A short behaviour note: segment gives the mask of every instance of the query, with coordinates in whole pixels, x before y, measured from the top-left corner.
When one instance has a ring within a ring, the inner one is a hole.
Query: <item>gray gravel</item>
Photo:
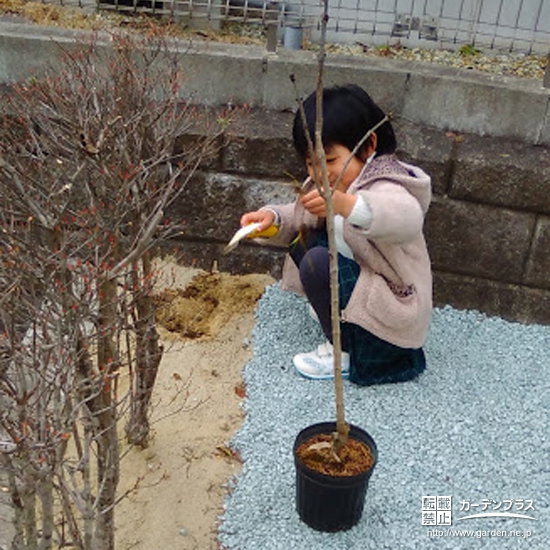
[[[310,381],[299,377],[292,368],[292,354],[311,349],[323,340],[317,324],[309,317],[305,300],[276,286],[269,287],[257,308],[257,320],[253,338],[254,356],[244,369],[248,397],[245,402],[246,421],[232,442],[244,459],[243,473],[233,482],[220,529],[220,541],[227,550],[262,550],[473,549],[477,548],[547,550],[550,540],[550,475],[548,434],[550,327],[515,324],[470,311],[458,311],[449,307],[436,309],[426,351],[429,369],[415,381],[364,388],[345,382],[347,420],[367,430],[376,440],[380,456],[367,492],[364,514],[358,525],[349,531],[332,534],[316,532],[301,522],[295,510],[292,446],[297,433],[309,424],[335,419],[332,381]],[[422,522],[422,496],[452,496],[452,526],[435,526],[443,536],[434,536]],[[509,512],[523,513],[537,519],[509,518],[459,519],[480,512],[485,505],[489,513],[500,504],[500,512],[511,505]],[[531,537],[499,536],[496,531],[531,531]],[[459,537],[454,531],[471,531],[471,535]],[[530,511],[517,511],[522,504]]]

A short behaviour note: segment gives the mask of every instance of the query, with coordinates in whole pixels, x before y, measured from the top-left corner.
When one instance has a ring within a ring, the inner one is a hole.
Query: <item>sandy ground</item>
[[[148,449],[138,450],[121,441],[122,453],[120,495],[124,497],[116,508],[116,550],[219,550],[217,527],[231,478],[240,472],[241,461],[227,446],[243,421],[242,402],[246,390],[241,377],[242,369],[252,355],[251,334],[254,324],[254,308],[266,285],[275,282],[267,275],[232,276],[222,273],[206,273],[165,261],[160,265],[162,276],[160,285],[164,290],[165,320],[159,328],[165,349],[154,393],[151,419],[152,436]],[[0,481],[0,548],[7,548],[12,532],[5,484]]]
[[[218,549],[217,526],[230,479],[240,472],[241,462],[226,446],[243,421],[241,405],[245,390],[241,377],[242,369],[251,355],[251,333],[254,323],[254,305],[266,286],[274,281],[269,276],[259,275],[237,277],[215,274],[202,280],[198,294],[195,290],[193,298],[205,297],[210,304],[214,293],[220,300],[207,315],[213,332],[198,339],[182,338],[180,333],[161,332],[166,349],[162,362],[155,391],[152,418],[153,436],[149,448],[142,450],[124,448],[127,453],[122,463],[121,493],[129,491],[127,498],[117,507],[117,549],[154,550],[162,549],[205,550]],[[171,289],[185,289],[197,271],[171,265],[168,270]],[[193,309],[194,305],[183,302],[181,309]],[[205,319],[199,315],[196,320],[204,324]]]

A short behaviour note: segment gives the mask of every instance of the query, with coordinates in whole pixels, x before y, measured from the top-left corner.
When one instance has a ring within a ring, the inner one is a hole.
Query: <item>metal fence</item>
[[[550,51],[550,0],[329,0],[329,17],[326,40],[336,43],[394,44],[398,42],[405,46],[457,48],[467,44],[479,48],[521,53],[545,55]],[[228,21],[278,28],[278,39],[287,39],[288,47],[298,47],[304,32],[313,43],[319,39],[319,24],[322,8],[320,0],[41,0],[53,3],[129,13],[148,13],[172,18],[195,25],[207,25],[216,28]]]

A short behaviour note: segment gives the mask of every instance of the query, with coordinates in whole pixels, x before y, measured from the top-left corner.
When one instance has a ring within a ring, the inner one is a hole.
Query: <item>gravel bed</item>
[[[426,63],[502,75],[541,80],[544,76],[545,69],[548,63],[547,56],[519,53],[477,48],[467,44],[455,49],[446,49],[442,47],[426,48],[410,48],[397,43],[386,45],[374,45],[359,43],[330,43],[325,47],[328,54],[368,57],[378,57]],[[263,45],[267,42],[263,27],[238,23],[225,23],[221,34],[218,34],[218,39]],[[306,41],[303,49],[317,51],[320,46]]]
[[[258,305],[256,326],[253,335],[254,355],[243,371],[247,387],[246,420],[232,443],[244,460],[243,472],[232,483],[220,529],[220,542],[226,550],[297,550],[438,549],[477,548],[546,550],[550,536],[550,476],[548,431],[550,327],[510,323],[472,311],[459,311],[449,307],[436,309],[426,351],[429,367],[416,381],[362,388],[345,381],[347,420],[367,430],[377,442],[379,457],[368,488],[363,518],[352,530],[333,534],[317,532],[301,522],[295,510],[292,446],[298,431],[311,424],[334,419],[333,383],[329,381],[310,381],[297,376],[291,364],[293,353],[308,351],[323,340],[318,324],[309,317],[304,298],[282,291],[277,284],[268,288]],[[436,526],[444,536],[434,536],[422,522],[422,496],[452,496],[452,526]],[[487,508],[508,507],[511,500],[514,513],[523,504],[534,519],[489,518],[459,519]],[[496,536],[496,531],[531,531],[530,538]],[[464,541],[451,530],[473,532]]]
[[[369,57],[382,57],[390,59],[397,59],[443,65],[449,67],[459,68],[509,76],[536,79],[542,79],[548,62],[547,57],[520,53],[500,53],[489,50],[485,51],[468,46],[464,46],[456,50],[417,48],[409,48],[398,45],[382,46],[369,46],[357,44],[348,46],[340,45],[332,45],[327,48],[329,52],[351,55],[361,55]]]

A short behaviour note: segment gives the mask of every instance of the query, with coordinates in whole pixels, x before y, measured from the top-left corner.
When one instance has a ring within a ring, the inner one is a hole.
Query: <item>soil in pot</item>
[[[320,473],[331,476],[352,476],[357,475],[369,470],[373,465],[375,460],[369,447],[357,440],[350,437],[346,445],[343,447],[338,455],[333,451],[332,444],[332,436],[328,434],[318,434],[306,440],[297,448],[296,453],[297,458],[306,466],[311,469]]]

